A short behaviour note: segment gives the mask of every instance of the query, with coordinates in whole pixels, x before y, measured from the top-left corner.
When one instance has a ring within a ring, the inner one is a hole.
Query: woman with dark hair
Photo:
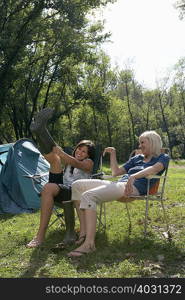
[[[27,245],[28,248],[34,248],[39,246],[43,243],[55,201],[60,202],[71,200],[71,186],[74,181],[80,179],[89,179],[93,168],[93,162],[95,154],[95,146],[93,142],[89,140],[83,140],[78,143],[75,148],[72,155],[67,154],[62,148],[56,145],[49,133],[46,127],[47,121],[52,117],[53,110],[46,108],[37,114],[36,119],[31,123],[30,129],[36,136],[41,152],[50,164],[49,181],[43,188],[41,195],[41,208],[40,223],[38,231],[36,235]],[[64,210],[66,227],[66,231],[63,244],[73,243],[76,239],[76,233],[74,229],[74,214],[73,203],[69,202],[64,205]]]

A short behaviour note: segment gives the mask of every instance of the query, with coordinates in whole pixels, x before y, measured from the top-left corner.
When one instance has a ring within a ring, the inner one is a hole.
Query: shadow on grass
[[[60,229],[48,233],[44,246],[36,249],[27,249],[32,252],[29,260],[29,264],[19,278],[31,278],[35,277],[42,278],[52,278],[50,271],[50,268],[54,268],[63,260],[66,267],[73,272],[74,268],[80,277],[87,273],[89,278],[89,274],[93,274],[92,277],[97,277],[97,270],[99,270],[98,277],[101,277],[101,269],[107,270],[108,274],[117,269],[119,269],[120,263],[123,263],[127,261],[132,265],[137,265],[139,277],[151,277],[149,271],[145,268],[145,264],[158,265],[162,265],[162,272],[165,277],[170,277],[178,273],[182,273],[182,262],[185,258],[184,250],[177,246],[173,241],[170,244],[168,241],[161,239],[156,240],[156,236],[151,233],[150,235],[145,238],[141,236],[134,236],[130,238],[121,236],[121,234],[116,234],[113,240],[109,240],[106,232],[98,232],[96,238],[96,245],[97,249],[95,252],[85,255],[80,258],[71,259],[67,257],[67,253],[76,247],[72,245],[63,250],[53,253],[52,248],[55,244],[61,242],[65,231]],[[163,257],[162,261],[159,261],[159,257]]]
[[[9,219],[13,218],[17,215],[15,214],[10,214],[6,213],[4,214],[0,214],[0,221],[5,221]]]
[[[3,221],[10,220],[8,219],[14,218],[18,216],[24,215],[27,214],[25,215],[30,215],[30,216],[35,213],[37,213],[37,211],[33,211],[35,210],[28,212],[23,212],[19,214],[7,213],[0,214],[0,222],[1,220]]]
[[[99,235],[97,238],[97,248],[96,252],[90,254],[77,259],[73,259],[75,262],[76,270],[80,273],[82,269],[83,274],[85,271],[95,274],[98,268],[106,268],[110,270],[112,265],[113,269],[119,268],[119,264],[127,260],[128,260],[133,264],[139,266],[140,270],[140,277],[147,277],[147,272],[142,271],[142,264],[145,265],[145,264],[157,266],[162,264],[162,272],[165,277],[169,277],[180,272],[182,275],[182,260],[185,259],[185,255],[184,250],[176,246],[174,242],[169,243],[169,242],[164,240],[158,241],[154,240],[154,236],[152,234],[146,238],[138,237],[134,237],[131,239],[125,238],[123,241],[116,239],[111,243]],[[159,260],[162,256],[162,261]]]
[[[62,241],[63,236],[65,232],[65,231],[60,229],[52,231],[48,233],[44,242],[43,245],[37,248],[33,248],[26,250],[31,252],[30,258],[29,261],[28,266],[25,270],[20,276],[20,278],[24,278],[41,277],[45,278],[49,277],[48,272],[48,265],[47,267],[46,262],[47,260],[49,255],[52,255],[52,251],[51,248],[56,244]],[[44,271],[47,269],[47,272]],[[38,272],[39,269],[39,274]]]
[[[50,278],[53,276],[50,276],[48,271],[49,267],[48,263],[46,266],[46,261],[48,260],[48,256],[52,256],[52,266],[57,264],[61,262],[61,259],[66,258],[67,262],[71,260],[67,257],[67,253],[77,247],[74,244],[66,247],[65,249],[60,249],[57,251],[53,251],[53,247],[58,243],[62,241],[65,233],[65,231],[60,229],[47,234],[47,237],[43,246],[38,248],[32,249],[27,249],[31,251],[32,251],[29,262],[28,266],[23,273],[18,277],[23,278],[31,278],[35,277],[44,278]],[[106,233],[100,233],[98,237],[105,241],[105,243],[108,243],[106,236]]]

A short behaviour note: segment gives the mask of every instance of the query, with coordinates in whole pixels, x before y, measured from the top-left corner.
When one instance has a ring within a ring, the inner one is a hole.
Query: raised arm
[[[57,154],[61,159],[64,164],[66,165],[70,165],[74,167],[75,168],[82,169],[84,171],[89,173],[92,172],[93,166],[93,161],[90,159],[85,159],[81,161],[70,155],[65,152],[64,152],[62,148],[58,146],[57,146],[53,148],[53,152]]]
[[[113,147],[108,147],[104,149],[103,156],[107,153],[111,154],[110,155],[110,165],[112,173],[112,176],[118,176],[126,173],[125,169],[123,167],[119,167],[117,160],[116,153],[116,149]]]

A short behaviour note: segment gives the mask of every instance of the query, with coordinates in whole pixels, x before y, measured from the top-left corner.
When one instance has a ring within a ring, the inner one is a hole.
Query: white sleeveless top
[[[68,185],[66,186],[71,186],[73,182],[79,179],[89,179],[91,175],[91,173],[88,173],[84,171],[81,169],[75,168],[73,169],[73,173],[71,173],[71,167],[72,166],[68,165],[65,170],[63,177],[63,184]]]

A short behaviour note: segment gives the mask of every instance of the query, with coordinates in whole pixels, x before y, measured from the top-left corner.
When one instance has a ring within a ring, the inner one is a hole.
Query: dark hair
[[[76,146],[73,152],[72,156],[75,157],[75,153],[77,149],[77,148],[85,146],[88,148],[88,158],[92,159],[94,162],[95,156],[95,144],[90,140],[81,140]],[[71,167],[71,173],[73,173],[74,167]]]
[[[73,156],[75,156],[75,151],[76,153],[77,148],[85,146],[88,148],[88,155],[90,159],[94,160],[95,156],[95,147],[94,143],[90,140],[81,140],[76,146],[73,152]]]

